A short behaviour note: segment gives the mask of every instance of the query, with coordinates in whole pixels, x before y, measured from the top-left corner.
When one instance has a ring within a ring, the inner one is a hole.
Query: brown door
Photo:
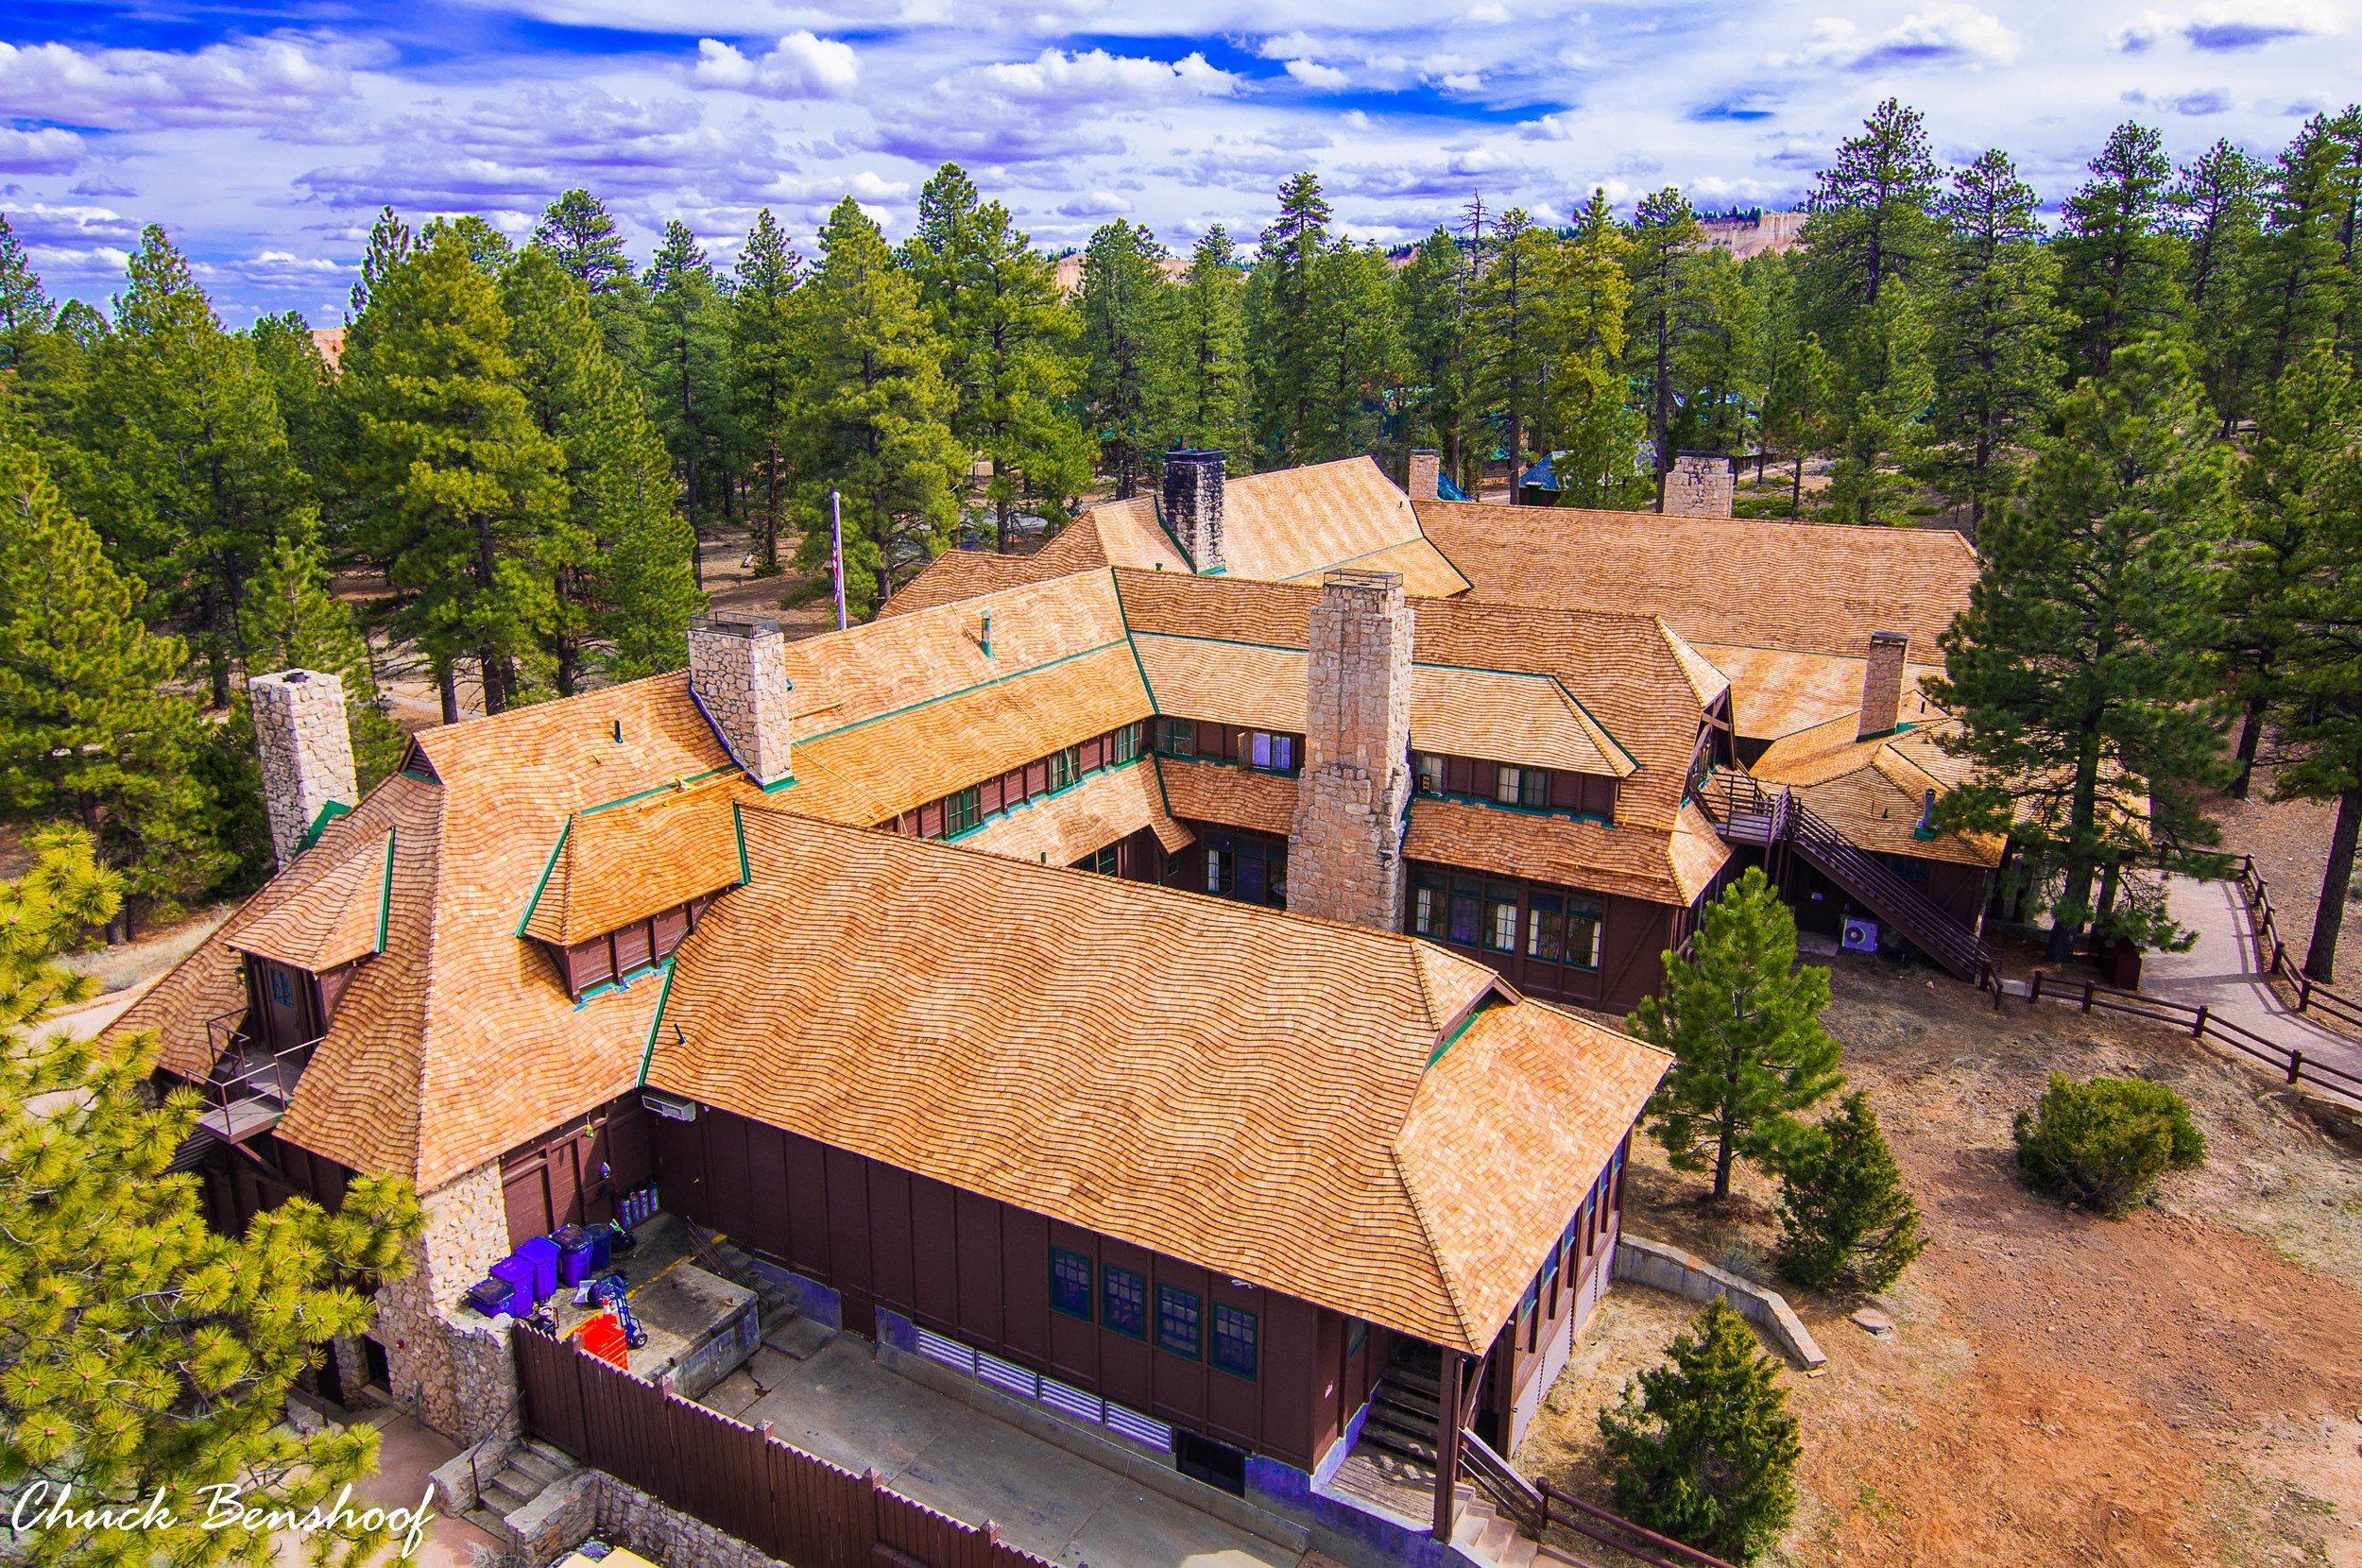
[[[313,981],[309,974],[282,963],[263,960],[260,964],[261,995],[265,1044],[271,1051],[280,1051],[304,1043],[313,1037],[309,1025],[309,992]]]

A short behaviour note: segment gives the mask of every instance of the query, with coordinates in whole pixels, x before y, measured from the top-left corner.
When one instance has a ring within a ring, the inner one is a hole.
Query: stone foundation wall
[[[411,1245],[412,1270],[380,1290],[372,1337],[385,1351],[393,1403],[417,1406],[424,1423],[465,1444],[515,1428],[517,1385],[506,1318],[482,1319],[464,1305],[463,1295],[511,1250],[497,1161],[478,1167],[420,1200],[429,1219],[425,1234]]]
[[[1643,1285],[1703,1304],[1720,1297],[1760,1330],[1801,1370],[1816,1374],[1826,1367],[1826,1360],[1810,1333],[1779,1293],[1743,1279],[1676,1248],[1624,1234],[1617,1238],[1613,1258],[1613,1280]]]
[[[1735,481],[1730,459],[1720,454],[1684,453],[1678,454],[1665,483],[1664,515],[1712,518],[1730,518],[1734,515]]]
[[[1306,758],[1290,841],[1288,903],[1290,912],[1392,931],[1400,929],[1404,878],[1400,846],[1412,781],[1408,762],[1413,613],[1395,575],[1335,572],[1327,578],[1310,617],[1308,656]]]
[[[300,851],[303,838],[321,811],[332,800],[349,809],[358,804],[359,793],[341,682],[334,674],[300,670],[253,676],[248,683],[268,820],[278,864],[283,868]]]

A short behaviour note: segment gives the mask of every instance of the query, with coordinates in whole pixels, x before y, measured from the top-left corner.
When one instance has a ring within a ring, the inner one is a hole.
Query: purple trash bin
[[[489,1272],[492,1279],[506,1284],[510,1289],[509,1299],[499,1308],[513,1317],[522,1318],[530,1314],[538,1299],[535,1295],[535,1267],[530,1260],[512,1255],[492,1264]]]
[[[593,1244],[590,1233],[581,1226],[570,1224],[559,1228],[551,1237],[557,1250],[557,1284],[563,1287],[578,1287],[588,1275]]]
[[[529,1263],[533,1270],[533,1303],[537,1304],[553,1297],[556,1288],[559,1251],[556,1242],[545,1236],[530,1239],[521,1244],[513,1255]]]

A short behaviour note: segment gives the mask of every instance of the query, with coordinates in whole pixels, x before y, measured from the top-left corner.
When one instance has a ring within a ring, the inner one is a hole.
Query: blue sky
[[[290,307],[334,325],[371,215],[387,201],[410,215],[472,211],[519,234],[557,190],[585,184],[610,203],[643,259],[666,218],[686,220],[725,262],[759,208],[769,206],[806,249],[827,207],[849,192],[899,235],[933,166],[955,159],[1048,248],[1079,244],[1097,224],[1126,215],[1182,249],[1217,220],[1251,238],[1291,171],[1317,169],[1346,231],[1394,244],[1452,217],[1474,196],[1558,222],[1599,183],[1618,202],[1676,183],[1701,207],[1792,204],[1837,140],[1889,94],[1925,110],[1940,154],[1956,162],[2000,145],[2050,200],[2067,193],[2110,127],[2131,116],[2160,126],[2177,157],[2226,138],[2268,154],[2309,114],[2362,93],[2362,18],[2353,0],[1998,0],[1876,6],[1843,0],[426,0],[239,5],[161,0],[10,0],[0,15],[0,202],[55,291],[103,300],[144,221],[171,229],[231,322]]]

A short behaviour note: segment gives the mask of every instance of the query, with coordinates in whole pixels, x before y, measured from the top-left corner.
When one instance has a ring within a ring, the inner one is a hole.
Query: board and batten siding
[[[890,1308],[924,1327],[1190,1431],[1309,1471],[1366,1394],[1373,1358],[1365,1345],[1347,1357],[1348,1320],[1334,1312],[727,1112],[703,1108],[691,1122],[650,1118],[663,1207],[723,1233],[743,1249],[837,1290],[846,1329],[874,1338],[876,1308]],[[1206,1353],[1214,1303],[1255,1313],[1258,1325],[1258,1375],[1251,1381],[1213,1368]],[[1095,1321],[1104,1265],[1131,1270],[1148,1279],[1148,1336],[1136,1339]],[[1154,1336],[1156,1285],[1188,1288],[1201,1299],[1201,1356],[1194,1361],[1159,1348]],[[1053,1245],[1092,1259],[1094,1321],[1053,1311],[1049,1302]]]

